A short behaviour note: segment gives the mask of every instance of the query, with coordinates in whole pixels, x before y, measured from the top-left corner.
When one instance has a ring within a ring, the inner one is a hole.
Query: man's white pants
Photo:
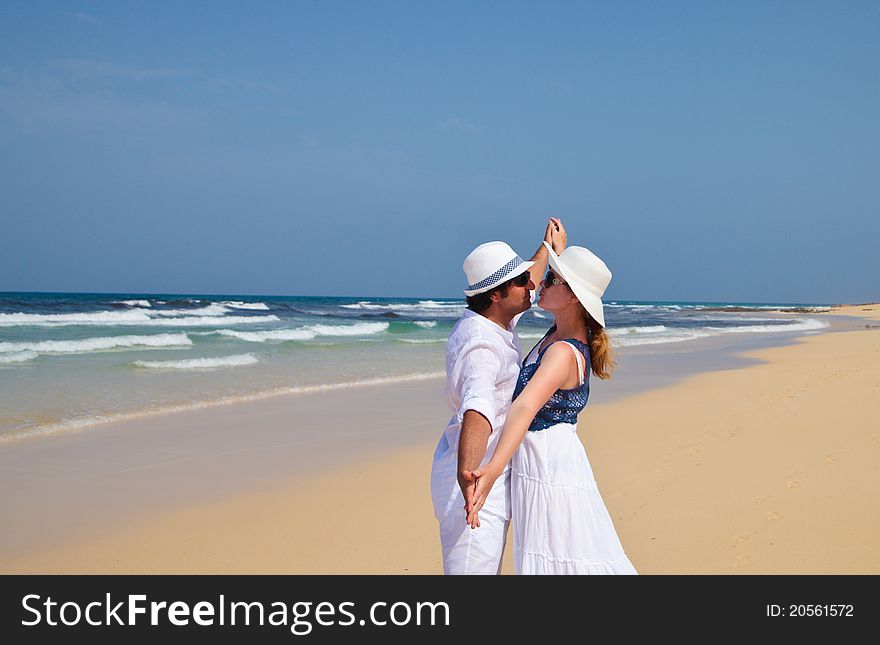
[[[509,488],[509,471],[506,471],[495,483],[479,513],[480,528],[472,529],[465,523],[466,515],[464,508],[465,501],[456,481],[455,486],[457,493],[447,507],[445,514],[438,518],[444,570],[444,575],[498,575],[501,569],[503,553],[509,525],[510,511]]]

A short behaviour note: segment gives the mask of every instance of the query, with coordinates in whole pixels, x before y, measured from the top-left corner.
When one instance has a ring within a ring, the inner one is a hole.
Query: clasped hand
[[[466,514],[466,523],[473,529],[480,527],[478,512],[483,506],[489,493],[502,470],[495,467],[490,463],[475,470],[462,472],[462,478],[471,484],[467,487],[465,508]]]

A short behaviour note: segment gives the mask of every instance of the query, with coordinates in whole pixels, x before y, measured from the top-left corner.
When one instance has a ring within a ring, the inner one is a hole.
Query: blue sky
[[[607,294],[610,299],[808,302],[863,302],[880,298],[880,2],[570,2],[526,3],[298,2],[226,3],[6,2],[0,11],[0,290],[408,296],[459,296],[465,283],[460,261],[477,243],[503,238],[524,256],[536,249],[547,215],[562,217],[572,243],[590,247],[615,273]]]

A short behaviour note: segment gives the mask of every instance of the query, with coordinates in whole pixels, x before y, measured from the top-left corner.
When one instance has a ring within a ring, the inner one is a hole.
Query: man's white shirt
[[[521,366],[521,348],[515,327],[522,314],[515,317],[507,330],[479,314],[466,310],[463,316],[455,325],[446,343],[446,398],[453,414],[441,437],[434,455],[431,484],[435,514],[439,520],[455,505],[460,491],[457,479],[459,439],[463,417],[467,410],[473,410],[481,414],[490,422],[492,429],[482,464],[488,463],[494,453],[509,409]],[[509,518],[509,500],[505,486],[497,487],[506,494],[493,496],[492,500],[487,499],[485,507]],[[507,466],[498,483],[502,483],[507,477]]]

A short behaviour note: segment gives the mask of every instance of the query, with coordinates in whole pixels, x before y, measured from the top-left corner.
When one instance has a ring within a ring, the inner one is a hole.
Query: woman
[[[557,256],[547,242],[551,266],[543,283],[537,305],[553,314],[555,323],[525,359],[500,439],[490,463],[466,475],[477,482],[466,520],[472,529],[479,526],[478,512],[505,465],[510,461],[512,518],[514,529],[514,565],[516,574],[637,574],[621,545],[594,478],[583,446],[576,433],[577,414],[586,406],[589,392],[589,373],[607,380],[613,367],[609,341],[605,331],[601,297],[612,277],[604,262],[584,247],[570,247]]]

